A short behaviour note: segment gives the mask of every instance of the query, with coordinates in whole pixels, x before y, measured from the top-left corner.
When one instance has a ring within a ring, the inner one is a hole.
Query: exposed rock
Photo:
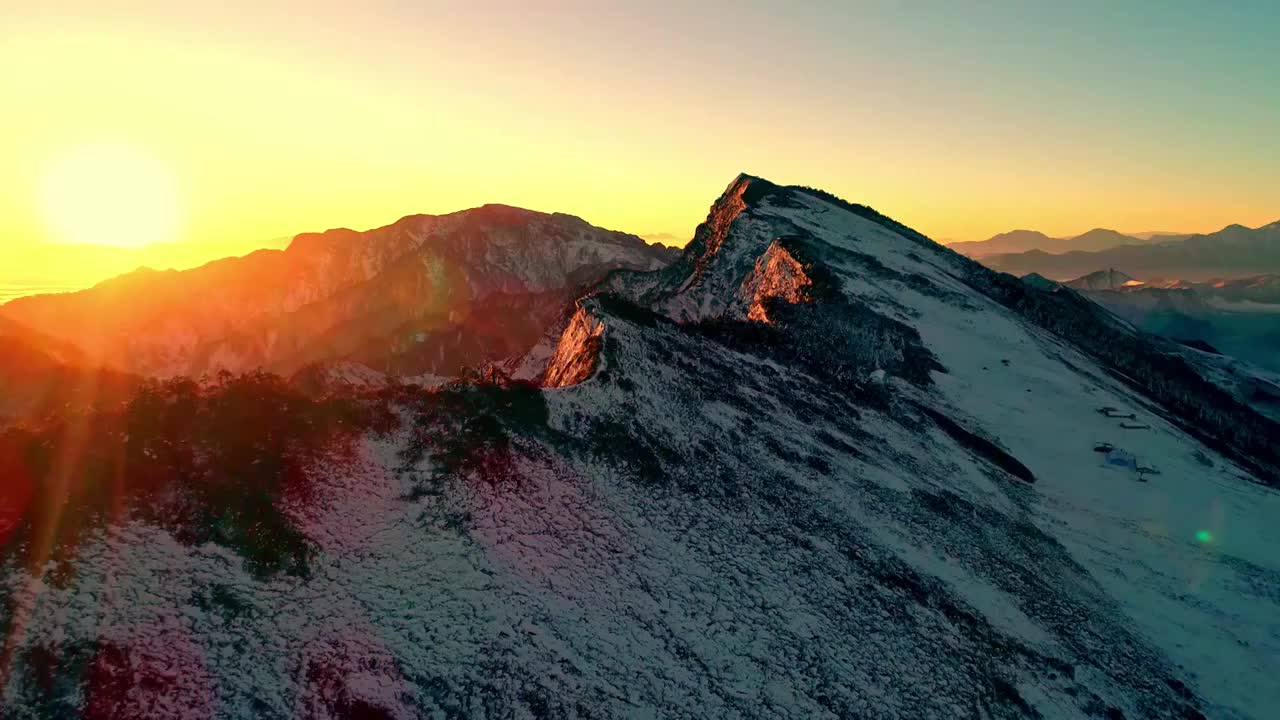
[[[588,300],[580,303],[569,324],[562,336],[555,352],[548,364],[543,385],[552,388],[564,387],[582,382],[591,376],[598,366],[605,327],[591,312]]]
[[[757,261],[753,272],[743,281],[740,292],[743,297],[750,299],[746,318],[760,322],[769,322],[766,302],[775,299],[795,304],[806,301],[806,290],[812,283],[797,260],[775,241]]]

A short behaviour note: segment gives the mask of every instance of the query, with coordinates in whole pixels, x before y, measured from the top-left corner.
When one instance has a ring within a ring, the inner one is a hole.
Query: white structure
[[[1135,456],[1119,448],[1113,448],[1105,454],[1104,460],[1106,465],[1116,467],[1122,467],[1131,470],[1136,470],[1137,464]]]

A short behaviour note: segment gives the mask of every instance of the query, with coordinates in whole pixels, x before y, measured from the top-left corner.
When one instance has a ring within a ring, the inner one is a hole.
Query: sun
[[[122,144],[88,144],[67,148],[47,163],[40,181],[40,201],[44,219],[57,239],[63,242],[136,247],[175,240],[179,229],[180,209],[178,186],[173,172],[159,159],[136,147]]]

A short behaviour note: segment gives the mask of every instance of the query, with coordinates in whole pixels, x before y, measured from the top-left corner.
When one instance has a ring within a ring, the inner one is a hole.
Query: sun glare
[[[136,247],[175,240],[178,231],[180,210],[176,178],[163,162],[139,149],[128,145],[96,144],[69,148],[49,161],[41,179],[40,200],[45,220],[56,239],[64,242]]]

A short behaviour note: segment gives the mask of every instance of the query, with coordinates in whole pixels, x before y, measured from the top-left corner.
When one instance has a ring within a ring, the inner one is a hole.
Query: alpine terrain
[[[1194,350],[1142,332],[1068,287],[996,273],[872,210],[822,192],[741,175],[729,185],[679,256],[567,217],[492,206],[447,216],[409,218],[382,230],[298,236],[289,248],[177,274],[140,272],[74,295],[16,300],[0,315],[138,381],[130,396],[33,416],[0,432],[3,549],[4,717],[613,718],[1271,718],[1280,703],[1280,431]]]
[[[1135,279],[1117,270],[1111,269],[1090,274],[1065,283],[1144,331],[1169,337],[1210,353],[1225,354],[1247,361],[1273,373],[1280,372],[1280,275],[1262,275],[1226,280],[1220,279],[1204,282],[1158,280],[1146,282]],[[1276,388],[1274,395],[1280,398],[1280,388]]]

